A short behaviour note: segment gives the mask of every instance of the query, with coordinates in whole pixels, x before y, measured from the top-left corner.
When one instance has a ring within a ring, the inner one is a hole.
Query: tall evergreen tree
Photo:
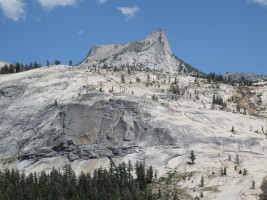
[[[191,150],[190,155],[189,159],[190,158],[192,164],[196,163],[194,162],[196,158],[195,153],[194,155],[194,151],[192,151]]]

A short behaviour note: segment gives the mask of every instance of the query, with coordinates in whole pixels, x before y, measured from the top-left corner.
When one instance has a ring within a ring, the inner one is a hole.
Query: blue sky
[[[178,57],[205,73],[212,72],[220,73],[238,71],[267,74],[267,0],[0,0],[0,59],[9,62],[21,62],[25,64],[34,61],[45,64],[48,59],[52,63],[56,58],[66,65],[70,59],[75,63],[79,62],[85,57],[92,46],[97,44],[122,43],[144,38],[151,32],[159,28],[165,30],[174,54]]]

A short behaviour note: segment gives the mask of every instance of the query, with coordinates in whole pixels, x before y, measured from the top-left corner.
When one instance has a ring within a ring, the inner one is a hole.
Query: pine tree
[[[133,166],[130,160],[128,160],[127,167],[127,173],[128,181],[130,182],[133,178],[131,173],[133,170]]]
[[[233,125],[231,131],[232,132],[234,133],[235,131]]]
[[[157,198],[160,199],[162,195],[161,192],[160,188],[158,191]]]
[[[123,74],[121,74],[121,82],[124,83],[125,83],[125,79]]]
[[[223,176],[224,175],[224,171],[222,167],[220,170],[220,175]]]
[[[62,63],[58,60],[57,61],[56,59],[54,64],[56,65],[60,65]]]
[[[225,165],[223,172],[223,175],[227,175],[227,169]]]
[[[151,183],[153,179],[153,169],[151,165],[147,170],[146,176],[147,182],[147,183]]]
[[[145,174],[145,170],[144,165],[140,162],[137,161],[136,165],[135,166],[135,171],[137,178],[137,180],[139,187],[140,190],[143,191],[146,189],[146,183]]]
[[[255,189],[255,181],[253,179],[252,184],[252,189]]]
[[[178,194],[176,190],[175,191],[173,195],[173,200],[179,200]]]
[[[16,74],[17,73],[21,71],[21,65],[18,63],[17,62],[15,66],[16,70]]]
[[[204,187],[204,178],[205,177],[201,176],[201,181],[200,186],[203,187]]]
[[[194,155],[194,151],[191,151],[190,155],[189,159],[190,158],[192,164],[196,163],[194,162],[196,158],[195,153]]]

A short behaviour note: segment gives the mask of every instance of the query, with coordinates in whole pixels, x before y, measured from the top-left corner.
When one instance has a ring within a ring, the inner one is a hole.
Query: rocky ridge
[[[174,56],[172,52],[166,35],[163,30],[157,30],[157,31],[150,33],[145,39],[136,41],[130,43],[122,44],[111,44],[98,46],[94,46],[89,52],[87,57],[81,62],[80,66],[85,67],[99,66],[114,67],[118,68],[130,66],[133,66],[141,70],[153,70],[165,73],[169,73],[190,74],[192,75],[200,73],[201,74],[198,70]]]
[[[267,81],[267,75],[259,74],[250,73],[238,72],[231,72],[233,73],[229,73],[223,74],[223,76],[225,79],[229,79],[234,81],[249,80],[247,81],[258,82]]]

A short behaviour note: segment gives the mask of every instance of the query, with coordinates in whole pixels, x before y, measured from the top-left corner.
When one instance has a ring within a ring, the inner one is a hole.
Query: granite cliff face
[[[149,112],[145,110],[147,102],[143,101],[139,98],[133,98],[129,95],[115,95],[107,93],[98,92],[100,84],[107,84],[106,80],[99,76],[96,80],[89,74],[82,74],[72,70],[67,67],[58,67],[54,68],[45,68],[13,75],[1,75],[0,88],[1,127],[0,134],[0,156],[3,161],[12,159],[20,161],[27,160],[38,160],[46,157],[67,156],[69,160],[121,156],[138,151],[144,146],[167,144],[171,143],[173,138],[163,129],[157,129],[151,122],[151,117]],[[95,82],[99,77],[101,80]],[[156,128],[157,134],[154,134]],[[164,136],[164,140],[160,139]]]
[[[95,46],[90,50],[88,56],[82,61],[80,65],[85,67],[89,67],[94,65],[99,66],[103,66],[120,68],[124,66],[133,66],[139,69],[146,70],[144,69],[155,70],[161,72],[168,73],[191,74],[195,74],[200,73],[196,69],[174,56],[172,52],[166,35],[163,30],[158,30],[149,34],[145,39],[136,41],[130,43],[122,44],[111,44],[107,45]]]
[[[244,88],[222,84],[208,84],[205,79],[198,79],[189,76],[173,75],[168,75],[155,72],[133,71],[114,71],[110,69],[88,69],[66,66],[52,66],[9,75],[0,75],[0,168],[8,167],[23,170],[27,173],[34,171],[50,170],[54,167],[61,168],[66,162],[71,164],[77,174],[82,171],[89,172],[100,166],[108,166],[110,160],[116,163],[130,160],[135,161],[140,160],[153,165],[161,175],[174,170],[179,172],[192,173],[195,181],[187,180],[178,186],[194,196],[195,192],[188,190],[188,187],[198,189],[196,185],[199,181],[201,174],[207,175],[206,181],[207,187],[215,187],[222,192],[216,193],[212,192],[205,194],[207,199],[224,199],[226,193],[234,194],[235,199],[240,199],[244,192],[249,191],[249,187],[245,186],[234,191],[230,188],[236,188],[236,183],[246,185],[255,175],[258,180],[262,180],[266,175],[264,170],[267,163],[266,123],[266,114],[264,110],[267,106],[267,95],[266,84]],[[251,175],[246,177],[235,177],[234,167],[235,161],[228,161],[230,155],[234,158],[237,154],[240,158],[239,169],[247,168]],[[219,175],[207,176],[212,173],[217,173],[222,166],[229,166],[229,176],[224,178],[223,184]],[[222,97],[227,104],[225,108],[212,104],[214,94]],[[196,164],[187,166],[188,156],[193,149],[197,156]],[[174,88],[179,88],[180,94],[175,94],[170,90]],[[245,199],[254,199],[255,195],[249,193]],[[243,104],[249,106],[244,114]],[[237,111],[237,104],[241,104],[241,110]],[[260,190],[254,193],[259,194]],[[232,187],[224,188],[228,185]]]
[[[101,74],[64,66],[58,67],[43,68],[21,73],[1,76],[0,87],[1,128],[0,133],[0,156],[3,160],[13,158],[18,160],[37,159],[62,155],[67,155],[70,160],[120,156],[139,151],[142,147],[162,145],[183,145],[187,139],[191,143],[195,141],[211,142],[212,138],[203,140],[201,135],[192,134],[197,127],[185,123],[184,129],[170,121],[165,121],[166,116],[174,114],[178,111],[178,118],[184,119],[178,110],[169,107],[166,100],[170,98],[178,98],[189,105],[191,101],[160,92],[167,91],[169,86],[165,86],[161,89],[148,87],[142,88],[148,84],[141,81],[147,81],[146,73],[138,72],[141,82],[131,83],[121,83],[121,72],[114,73],[107,71]],[[202,99],[202,106],[211,107],[212,96],[214,93],[213,89],[203,88],[201,93],[203,97],[197,96]],[[218,95],[229,97],[239,90],[229,87],[218,91]],[[183,85],[192,82],[194,78],[190,77],[176,77]],[[162,106],[153,100],[152,95],[158,93],[162,102]],[[187,114],[185,119],[195,120],[195,113]],[[156,113],[160,112],[162,120],[155,122]],[[133,80],[135,76],[125,74],[127,80]],[[156,75],[163,81],[165,75]],[[151,111],[151,105],[160,110]],[[161,84],[158,79],[154,84]],[[234,105],[229,104],[229,110]],[[232,139],[227,139],[229,144]],[[207,131],[210,124],[207,124]],[[263,96],[263,106],[265,101]],[[188,89],[189,85],[184,87]]]

